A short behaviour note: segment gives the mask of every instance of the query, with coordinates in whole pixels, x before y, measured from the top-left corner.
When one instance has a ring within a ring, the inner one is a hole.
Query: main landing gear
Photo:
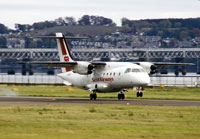
[[[125,95],[124,92],[128,92],[128,90],[124,89],[122,89],[120,93],[118,95],[118,99],[121,100],[121,99],[124,100],[125,99]]]
[[[94,92],[90,94],[90,100],[96,100],[97,96],[97,95],[95,90]]]
[[[94,88],[93,93],[90,94],[90,100],[96,100],[97,96],[96,92],[97,90],[97,83],[95,86],[95,90]]]
[[[142,97],[143,96],[143,92],[141,92],[145,89],[142,87],[137,87],[137,91],[138,90],[136,94],[137,97]]]

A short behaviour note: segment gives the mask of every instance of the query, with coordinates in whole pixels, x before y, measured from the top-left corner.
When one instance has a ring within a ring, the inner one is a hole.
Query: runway
[[[145,99],[132,99],[118,100],[114,98],[99,98],[96,100],[89,100],[89,98],[77,98],[59,97],[35,97],[17,96],[0,96],[0,106],[11,105],[45,105],[68,104],[107,104],[126,105],[138,105],[157,106],[200,106],[200,101],[195,101],[177,100],[163,100]]]

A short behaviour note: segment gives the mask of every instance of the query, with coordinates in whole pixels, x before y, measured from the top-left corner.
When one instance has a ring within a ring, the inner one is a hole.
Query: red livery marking
[[[94,78],[92,78],[92,82],[96,82],[96,79]]]
[[[66,49],[64,43],[62,39],[59,39],[59,40],[61,47],[62,53],[63,55],[67,55]]]
[[[99,82],[97,81],[104,82],[110,82],[114,81],[114,78],[106,78],[101,77],[97,78],[92,78],[92,82]]]
[[[69,62],[69,58],[70,57],[66,56],[64,57],[64,61]]]
[[[66,68],[66,72],[72,71],[72,68]]]

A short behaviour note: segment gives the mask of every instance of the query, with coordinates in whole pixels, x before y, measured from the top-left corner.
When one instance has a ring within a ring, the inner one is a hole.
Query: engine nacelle
[[[147,72],[149,74],[155,74],[156,73],[157,65],[156,67],[153,63],[149,62],[139,62],[139,65],[144,68]]]
[[[99,83],[95,84],[88,84],[86,87],[91,91],[104,92],[109,92],[109,85],[105,83]]]
[[[78,64],[73,68],[73,72],[76,73],[84,75],[92,74],[94,67],[91,63],[87,62],[78,62]]]

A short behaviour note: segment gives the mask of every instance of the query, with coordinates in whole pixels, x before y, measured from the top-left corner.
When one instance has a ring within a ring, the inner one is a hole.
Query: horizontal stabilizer
[[[62,37],[52,36],[32,36],[32,38],[36,38],[47,39],[58,39],[63,38],[71,40],[82,39],[89,39],[86,37],[76,37],[66,36]]]

